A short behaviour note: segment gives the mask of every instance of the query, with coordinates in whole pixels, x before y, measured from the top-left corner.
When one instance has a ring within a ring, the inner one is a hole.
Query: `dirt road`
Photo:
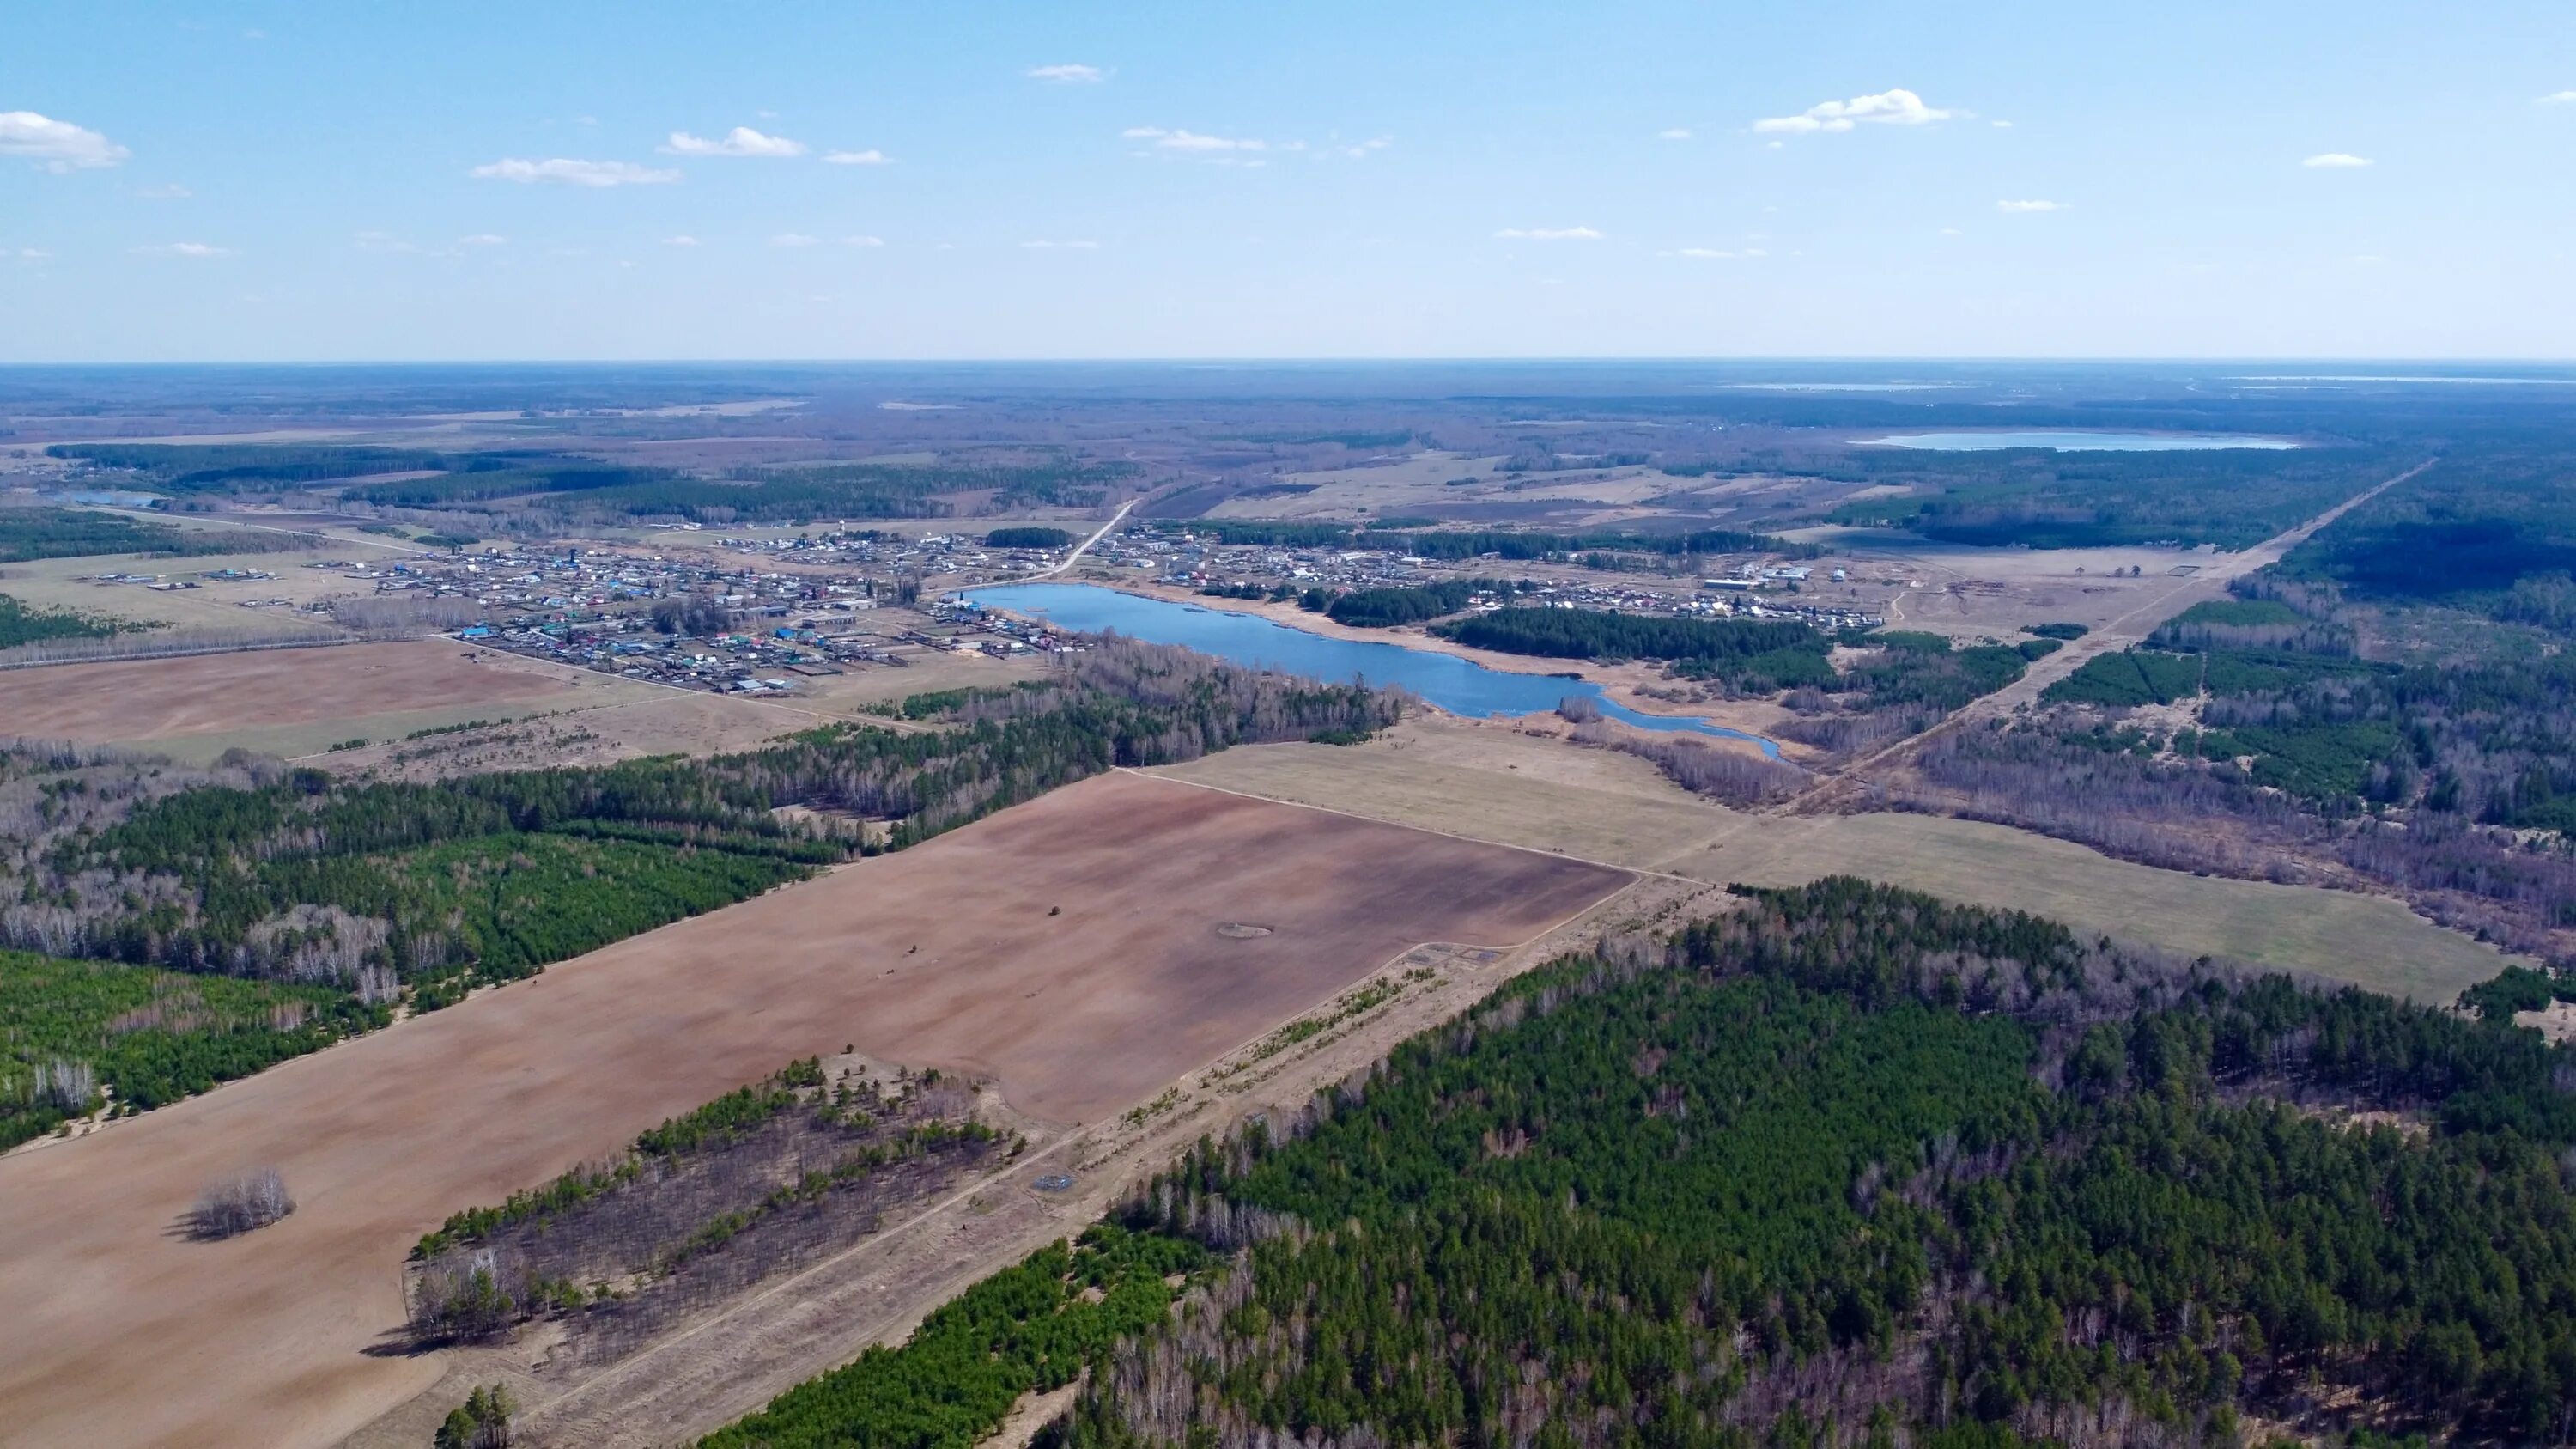
[[[1894,742],[1847,765],[1782,807],[1794,813],[1838,806],[1866,788],[1870,770],[1903,757],[1930,740],[1975,722],[2000,717],[2037,701],[2049,686],[2074,673],[2090,659],[2141,644],[2161,625],[2198,603],[2226,598],[2232,581],[2278,562],[2291,549],[2347,513],[2432,466],[2439,459],[2429,459],[2252,548],[2213,557],[2190,574],[2157,591],[2115,620],[2030,665],[2018,680],[1967,705],[1926,730]]]

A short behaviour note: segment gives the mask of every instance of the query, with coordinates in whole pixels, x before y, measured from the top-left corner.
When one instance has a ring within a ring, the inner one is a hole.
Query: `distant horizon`
[[[653,367],[1160,366],[1653,365],[1691,366],[1812,365],[1855,366],[1925,365],[2122,366],[2163,367],[2273,365],[2471,367],[2576,370],[2576,353],[2559,356],[2252,354],[2167,355],[1993,354],[1448,354],[1224,355],[907,356],[899,357],[764,355],[688,357],[529,356],[385,357],[28,359],[0,361],[0,371],[83,370],[154,368]],[[2415,379],[2359,376],[2334,380],[2404,383]]]
[[[117,7],[19,7],[0,107],[0,360],[32,362],[604,360],[1873,359],[2565,358],[2576,330],[2576,188],[2551,184],[2576,142],[2576,83],[2561,4],[2506,0],[2467,9],[2192,0],[2151,10],[1855,1],[1827,15],[1734,2],[1626,0],[1588,7],[1339,1],[1219,12],[1157,0],[1100,10],[631,5],[292,7],[265,0],[143,0]]]

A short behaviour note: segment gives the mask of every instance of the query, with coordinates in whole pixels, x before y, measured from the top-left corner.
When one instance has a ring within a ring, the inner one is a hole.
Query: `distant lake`
[[[2204,434],[2162,434],[2053,430],[1938,432],[1855,440],[1859,445],[1938,451],[1986,451],[2012,449],[2132,452],[2234,450],[2290,450],[2303,446],[2295,440],[2250,435]]]
[[[1455,655],[1385,643],[1344,640],[1289,627],[1254,615],[1139,596],[1092,585],[1033,583],[969,589],[961,596],[980,605],[1035,617],[1075,633],[1109,630],[1146,642],[1184,646],[1237,663],[1337,683],[1359,678],[1373,685],[1400,685],[1446,711],[1470,718],[1532,715],[1552,710],[1569,695],[1591,699],[1606,717],[1649,731],[1692,733],[1753,742],[1770,758],[1780,755],[1775,741],[1692,718],[1644,714],[1614,701],[1597,684],[1583,680],[1493,670]]]

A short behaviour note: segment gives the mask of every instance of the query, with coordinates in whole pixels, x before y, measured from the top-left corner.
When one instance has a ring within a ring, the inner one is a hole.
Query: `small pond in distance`
[[[2252,435],[2161,434],[2048,429],[2044,430],[1936,432],[1853,440],[1861,446],[1956,452],[2016,449],[2125,452],[2237,450],[2287,451],[2304,446],[2296,440]]]
[[[1440,708],[1470,718],[1529,715],[1553,710],[1568,695],[1590,698],[1605,716],[1644,730],[1689,733],[1750,741],[1773,759],[1780,754],[1775,741],[1692,718],[1646,714],[1619,704],[1591,681],[1493,670],[1454,655],[1384,643],[1345,640],[1294,629],[1251,614],[1174,603],[1092,585],[1029,583],[963,590],[963,598],[980,605],[1043,619],[1060,628],[1077,632],[1114,631],[1150,643],[1181,645],[1246,666],[1272,669],[1335,683],[1360,678],[1373,685],[1400,685]]]

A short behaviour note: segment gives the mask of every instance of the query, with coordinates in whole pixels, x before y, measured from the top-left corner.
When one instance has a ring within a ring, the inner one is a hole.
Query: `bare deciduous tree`
[[[203,1240],[221,1240],[266,1227],[293,1212],[295,1205],[275,1167],[249,1170],[209,1185],[199,1196],[190,1214],[191,1235]]]

